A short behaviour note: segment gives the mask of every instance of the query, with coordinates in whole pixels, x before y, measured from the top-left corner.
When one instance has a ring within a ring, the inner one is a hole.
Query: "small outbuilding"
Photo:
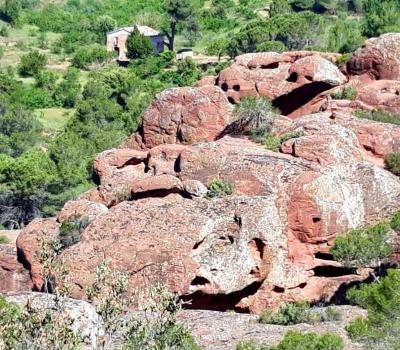
[[[118,52],[118,61],[130,61],[127,57],[127,53],[126,42],[128,38],[134,30],[135,26],[130,27],[123,27],[107,33],[107,51],[111,52],[116,51]],[[152,28],[145,26],[137,25],[139,32],[150,39],[156,52],[160,53],[164,51],[164,34]]]

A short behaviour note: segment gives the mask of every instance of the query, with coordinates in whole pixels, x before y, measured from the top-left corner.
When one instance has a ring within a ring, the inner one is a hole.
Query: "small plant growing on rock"
[[[63,249],[67,248],[77,243],[81,240],[81,235],[83,231],[89,223],[88,219],[84,217],[73,216],[62,223],[60,227],[59,233],[59,237],[60,243]]]
[[[400,231],[400,211],[397,211],[393,216],[390,222],[390,225],[392,229],[396,231]]]
[[[377,109],[379,110],[369,111],[357,110],[352,114],[355,116],[360,118],[367,119],[379,122],[392,124],[399,125],[400,125],[400,114],[395,114],[382,110]]]
[[[369,268],[380,267],[385,259],[391,254],[392,250],[391,246],[388,242],[388,235],[390,231],[390,224],[383,222],[372,226],[351,230],[347,234],[337,237],[330,251],[334,258],[345,266],[351,268],[360,268],[365,267]]]
[[[262,141],[265,136],[270,132],[275,118],[279,114],[277,110],[268,99],[261,97],[248,96],[241,99],[241,101],[236,105],[234,113],[236,121],[231,124],[229,128],[229,133],[236,134],[247,134],[256,141]]]
[[[309,321],[309,314],[310,304],[303,302],[296,303],[285,303],[276,311],[267,310],[262,313],[259,320],[260,323],[272,324],[283,325],[292,325]]]
[[[280,136],[271,135],[267,135],[264,140],[263,143],[267,149],[275,152],[279,151],[279,150],[283,143],[289,140],[301,137],[305,134],[301,131],[293,131],[295,132],[290,132],[282,135]]]
[[[387,169],[395,175],[398,176],[400,176],[400,153],[389,153],[385,158],[385,164]]]
[[[312,332],[308,333],[305,333],[297,331],[288,331],[280,343],[276,346],[270,346],[266,344],[258,344],[252,341],[242,342],[237,345],[236,350],[340,350],[344,349],[344,341],[340,336],[332,333],[325,333],[320,335]]]
[[[6,244],[10,243],[10,240],[4,235],[0,235],[0,244]]]
[[[331,93],[331,97],[334,99],[341,100],[355,100],[355,99],[357,95],[357,90],[356,90],[352,87],[349,86],[342,89]]]
[[[207,198],[212,198],[225,196],[230,195],[234,192],[234,184],[220,180],[213,180],[208,186],[208,191],[206,195]]]

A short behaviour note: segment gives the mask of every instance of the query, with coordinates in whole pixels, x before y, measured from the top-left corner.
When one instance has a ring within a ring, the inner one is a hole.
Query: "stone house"
[[[118,61],[128,61],[127,54],[126,42],[128,38],[134,30],[134,26],[130,27],[123,27],[107,33],[107,51],[111,52],[116,51],[118,52]],[[164,51],[164,35],[156,30],[147,26],[136,25],[139,31],[143,35],[144,35],[150,39],[156,52],[160,53]]]

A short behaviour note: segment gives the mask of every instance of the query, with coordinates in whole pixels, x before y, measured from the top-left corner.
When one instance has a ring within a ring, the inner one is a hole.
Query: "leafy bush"
[[[220,197],[229,195],[233,194],[234,190],[234,184],[222,181],[223,180],[213,180],[208,186],[208,191],[206,195],[206,197],[211,198]]]
[[[24,76],[35,76],[42,70],[43,70],[47,63],[47,60],[46,55],[42,54],[37,50],[34,50],[21,57],[21,61],[18,67],[19,73]]]
[[[78,49],[72,59],[72,65],[77,68],[87,68],[89,64],[97,63],[101,63],[107,61],[110,57],[110,55],[104,47],[100,45],[94,45],[91,47]]]
[[[252,341],[246,342],[242,342],[237,345],[236,350],[340,350],[344,349],[344,341],[340,336],[330,333],[326,333],[319,335],[315,333],[304,333],[296,331],[288,331],[281,342],[276,346],[270,346],[266,344],[258,344]]]
[[[394,349],[398,349],[400,345],[400,340],[398,336],[400,331],[400,325],[399,321],[400,315],[400,306],[398,302],[400,295],[400,271],[396,270],[387,270],[387,276],[382,278],[377,282],[370,284],[364,284],[357,288],[351,289],[347,294],[348,299],[368,311],[368,317],[364,319],[359,318],[354,321],[346,328],[351,339],[364,344],[367,348],[379,350]]]
[[[260,323],[272,324],[285,325],[292,325],[309,321],[309,312],[310,306],[308,303],[300,302],[298,303],[285,303],[276,311],[267,310],[262,313],[259,320]]]
[[[355,99],[357,95],[357,90],[356,90],[352,87],[349,86],[331,93],[331,97],[334,99],[343,100],[355,100]]]
[[[393,216],[390,222],[390,225],[392,229],[396,231],[400,231],[400,211],[397,211]]]
[[[394,114],[387,112],[383,110],[375,110],[371,112],[368,111],[358,110],[352,113],[359,118],[367,119],[379,122],[392,124],[399,125],[400,125],[400,114]]]
[[[269,100],[263,97],[257,97],[249,96],[241,99],[239,103],[235,107],[234,113],[236,121],[229,126],[229,132],[233,134],[242,134],[240,133],[249,134],[255,141],[262,141],[271,130],[274,121],[278,113]]]
[[[390,229],[389,223],[383,222],[376,225],[352,230],[347,233],[347,234],[337,237],[330,251],[334,258],[336,260],[348,267],[352,267],[356,268],[363,267],[371,267],[380,266],[383,261],[391,254],[392,250],[391,245],[387,242]]]
[[[278,41],[266,41],[266,42],[259,44],[256,49],[258,53],[259,52],[282,52],[287,51],[287,49],[285,45],[282,42]]]
[[[400,176],[400,153],[391,153],[385,156],[385,164],[387,169],[395,175]]]
[[[141,58],[145,58],[153,54],[154,54],[154,48],[149,38],[141,34],[136,26],[135,26],[134,30],[128,38],[126,43],[127,53],[128,58],[134,59]]]
[[[6,244],[10,243],[10,240],[5,235],[1,235],[0,233],[0,244]]]
[[[289,140],[301,137],[305,134],[301,131],[294,131],[296,132],[291,132],[284,134],[280,136],[271,135],[267,135],[263,142],[267,149],[275,152],[279,151],[279,150],[283,143]]]
[[[61,224],[59,232],[59,239],[63,249],[67,248],[77,243],[81,240],[81,234],[89,223],[88,219],[84,217],[73,216]]]

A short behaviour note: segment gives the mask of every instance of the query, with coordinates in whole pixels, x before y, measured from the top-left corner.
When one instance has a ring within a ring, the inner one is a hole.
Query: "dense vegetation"
[[[244,52],[272,50],[279,51],[297,49],[332,51],[347,53],[358,47],[366,37],[400,29],[400,21],[396,14],[400,6],[397,0],[350,0],[346,1],[328,0],[211,0],[142,0],[114,1],[71,0],[64,2],[37,0],[5,0],[0,7],[0,61],[2,68],[0,75],[0,224],[9,227],[18,227],[27,223],[35,217],[51,215],[67,200],[91,186],[91,162],[96,153],[115,146],[138,128],[141,115],[156,93],[168,87],[191,85],[203,74],[194,61],[186,60],[175,64],[172,50],[156,56],[141,35],[134,35],[128,46],[131,57],[137,58],[126,68],[119,68],[112,61],[113,56],[105,51],[105,35],[110,30],[133,23],[151,26],[166,33],[166,43],[169,50],[191,45],[198,52],[217,56],[219,61],[225,55],[234,56]],[[268,102],[249,100],[242,105],[244,111],[255,105],[255,114]],[[276,149],[284,140],[266,140],[269,148]],[[208,69],[210,73],[218,72],[226,63]],[[260,124],[266,117],[259,114],[253,120]],[[257,128],[264,138],[268,126]]]

